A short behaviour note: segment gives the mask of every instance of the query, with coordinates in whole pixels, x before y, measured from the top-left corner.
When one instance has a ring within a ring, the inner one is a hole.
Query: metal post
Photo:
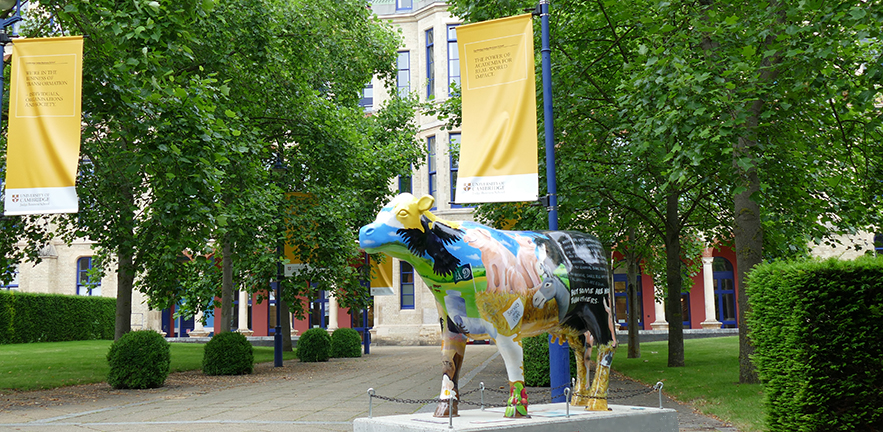
[[[548,230],[558,230],[557,186],[554,138],[554,128],[552,94],[550,33],[549,28],[550,0],[539,0],[542,34],[542,47],[541,51],[544,111],[546,169],[548,197]],[[550,337],[549,346],[550,372],[550,387],[554,389],[564,387],[570,380],[569,358],[569,345],[553,343]],[[552,402],[562,402],[564,397],[563,392],[557,395],[552,394]]]
[[[569,410],[570,406],[570,399],[571,389],[566,387],[564,391],[565,395],[566,413],[566,418],[569,418],[570,414]]]
[[[276,255],[277,253],[277,264],[276,285],[275,289],[276,293],[276,322],[274,338],[274,367],[283,367],[283,342],[281,322],[282,318],[282,282],[284,275],[284,268],[282,264],[284,247],[283,240],[279,239],[277,242]],[[273,171],[277,174],[277,185],[281,183],[281,177],[285,170],[283,159],[281,145],[277,151],[277,159],[273,167]],[[283,222],[280,209],[279,222],[281,226]]]
[[[453,415],[454,404],[453,403],[456,397],[454,393],[454,392],[451,393],[451,397],[449,400],[449,429],[453,429],[452,421]]]
[[[484,394],[485,386],[484,382],[480,382],[480,393],[481,411],[484,411],[485,407],[484,406]]]
[[[369,402],[369,416],[367,417],[372,418],[373,416],[373,399],[375,392],[376,391],[372,388],[368,388]]]
[[[13,13],[7,18],[0,20],[0,107],[3,107],[4,91],[4,81],[5,61],[2,59],[5,52],[5,46],[13,42],[6,30],[6,28],[24,19],[21,16],[21,0],[15,0],[15,12]],[[17,32],[14,26],[13,29],[13,35],[17,37]],[[0,117],[0,127],[2,127],[2,117]]]
[[[370,354],[370,350],[371,338],[370,332],[366,323],[366,327],[364,331],[364,354],[366,355]]]
[[[659,409],[663,409],[662,399],[663,399],[662,389],[664,385],[663,382],[659,381],[660,382],[657,382],[653,389],[657,391],[658,392],[659,400]]]

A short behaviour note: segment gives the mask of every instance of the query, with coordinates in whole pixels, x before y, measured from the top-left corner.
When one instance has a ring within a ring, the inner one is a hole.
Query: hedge
[[[549,336],[548,332],[537,336],[522,339],[522,343],[524,359],[524,369],[525,385],[529,387],[546,387],[550,386]],[[569,352],[569,361],[571,377],[577,377],[576,359],[572,349]]]
[[[883,341],[880,328],[883,317],[883,259],[861,258],[855,261],[828,260],[824,261],[786,261],[758,266],[750,272],[746,286],[751,306],[748,322],[755,353],[752,359],[765,386],[765,410],[770,431],[876,431],[883,430]]]
[[[362,342],[361,337],[358,331],[350,328],[337,328],[331,335],[331,357],[336,358],[361,357],[362,353]]]
[[[116,299],[112,298],[50,294],[24,293],[13,291],[0,291],[0,344],[105,339],[113,339],[114,335]]]

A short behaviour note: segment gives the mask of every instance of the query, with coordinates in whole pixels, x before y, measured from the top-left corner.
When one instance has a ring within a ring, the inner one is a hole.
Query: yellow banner
[[[4,209],[6,215],[62,213],[74,213],[79,210],[75,186],[81,134],[81,91],[83,40],[81,36],[14,40],[13,46],[10,88],[9,124]]]
[[[527,14],[461,26],[456,28],[462,75],[462,129],[458,176],[455,201],[459,203],[536,201],[538,193],[537,126],[532,17]]]
[[[394,295],[393,282],[393,259],[388,256],[384,256],[383,261],[379,262],[373,259],[370,260],[372,271],[372,278],[370,282],[371,296],[377,296]]]

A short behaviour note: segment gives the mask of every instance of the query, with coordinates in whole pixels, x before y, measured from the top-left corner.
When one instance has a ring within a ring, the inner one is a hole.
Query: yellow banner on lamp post
[[[81,94],[83,41],[81,36],[14,40],[10,86],[9,124],[4,207],[4,215],[64,213],[78,212],[78,200],[75,187],[81,135]]]
[[[460,26],[456,28],[462,75],[462,131],[455,203],[535,201],[538,196],[537,128],[532,15],[526,14],[501,19]]]
[[[393,265],[391,257],[387,256],[380,262],[373,259],[370,260],[371,270],[370,293],[373,296],[383,296],[394,295],[393,282]]]

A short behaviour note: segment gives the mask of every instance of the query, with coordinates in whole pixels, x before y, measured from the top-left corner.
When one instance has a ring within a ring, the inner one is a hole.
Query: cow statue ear
[[[434,203],[435,198],[431,195],[424,195],[417,201],[418,209],[421,213],[431,209]]]

